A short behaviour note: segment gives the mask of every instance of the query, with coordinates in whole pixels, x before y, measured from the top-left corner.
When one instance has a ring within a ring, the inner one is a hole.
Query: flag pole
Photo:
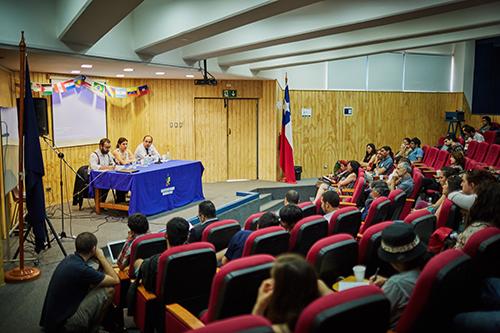
[[[24,137],[24,108],[26,75],[25,71],[26,67],[26,46],[24,38],[24,31],[22,31],[19,45],[20,57],[20,98],[18,118],[19,146],[19,162],[18,171],[19,175],[18,182],[19,194],[18,198],[19,220],[19,249],[20,253],[19,258],[19,266],[10,270],[5,273],[5,282],[20,282],[29,281],[38,278],[40,275],[40,270],[36,268],[24,266],[24,216],[23,212],[24,188]]]

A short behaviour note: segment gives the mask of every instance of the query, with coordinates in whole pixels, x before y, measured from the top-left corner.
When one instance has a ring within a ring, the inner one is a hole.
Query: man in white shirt
[[[111,170],[115,169],[115,161],[110,153],[111,147],[111,141],[107,138],[102,138],[99,143],[99,149],[91,153],[89,159],[89,171],[94,170],[102,171]],[[116,203],[125,202],[126,194],[127,192],[116,190]],[[105,202],[109,190],[105,189],[101,189],[101,194],[100,198],[101,202]]]
[[[154,162],[155,160],[155,162],[160,159],[160,155],[156,149],[153,144],[153,139],[151,135],[147,135],[143,137],[143,142],[138,145],[134,153],[137,160],[139,161],[145,158],[146,157],[151,157]]]
[[[111,141],[107,138],[102,138],[99,143],[99,148],[90,154],[89,161],[89,170],[111,170],[115,168],[115,163],[113,157],[109,154],[111,147]]]

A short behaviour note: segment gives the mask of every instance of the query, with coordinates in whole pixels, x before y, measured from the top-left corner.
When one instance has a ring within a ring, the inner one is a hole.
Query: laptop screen
[[[124,244],[125,244],[125,240],[121,240],[117,241],[109,242],[107,245],[111,260],[114,263],[116,263],[120,253],[122,249]]]

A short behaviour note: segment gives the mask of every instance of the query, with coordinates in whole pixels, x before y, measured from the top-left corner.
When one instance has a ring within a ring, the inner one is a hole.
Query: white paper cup
[[[356,281],[360,282],[364,281],[366,267],[362,265],[357,265],[353,267],[353,269],[354,275],[356,279]]]

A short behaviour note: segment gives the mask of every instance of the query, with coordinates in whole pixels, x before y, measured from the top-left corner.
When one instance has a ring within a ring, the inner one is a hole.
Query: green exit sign
[[[237,90],[223,90],[223,97],[228,98],[236,98],[237,96]]]

